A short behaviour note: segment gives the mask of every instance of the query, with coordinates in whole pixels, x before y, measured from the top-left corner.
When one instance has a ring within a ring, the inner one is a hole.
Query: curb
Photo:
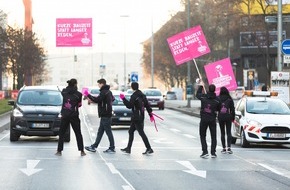
[[[171,107],[167,107],[165,108],[173,110],[178,111],[185,114],[196,117],[200,117],[199,109],[198,112],[194,111],[190,111],[180,108]]]
[[[1,123],[0,128],[0,133],[4,131],[4,130],[8,130],[9,128],[9,120],[8,122],[3,124],[4,123]],[[10,112],[6,112],[6,113],[0,115],[0,121],[3,121],[6,117],[6,119],[9,118],[10,114]]]

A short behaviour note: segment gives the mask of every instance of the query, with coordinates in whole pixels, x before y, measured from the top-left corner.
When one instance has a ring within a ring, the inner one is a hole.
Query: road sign
[[[287,39],[283,41],[282,44],[282,52],[287,55],[290,55],[290,39]]]
[[[131,72],[131,77],[130,75],[131,79],[131,82],[138,82],[138,72]]]
[[[278,19],[277,16],[265,16],[265,22],[268,23],[277,23]],[[290,23],[290,17],[288,16],[282,16],[282,22],[288,23],[289,21]]]

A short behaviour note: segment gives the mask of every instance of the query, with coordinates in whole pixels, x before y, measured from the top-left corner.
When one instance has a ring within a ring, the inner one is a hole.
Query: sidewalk
[[[191,115],[197,117],[201,116],[200,115],[200,100],[191,100],[190,103],[190,107],[187,107],[188,101],[189,100],[165,100],[165,107],[166,109],[170,109],[175,110],[181,112],[185,114]]]

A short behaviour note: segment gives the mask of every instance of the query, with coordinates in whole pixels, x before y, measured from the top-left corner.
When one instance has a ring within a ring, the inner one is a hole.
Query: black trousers
[[[225,131],[226,129],[227,137],[227,147],[230,148],[231,146],[231,138],[232,140],[231,131],[231,127],[232,123],[231,119],[227,120],[219,120],[219,124],[221,133],[221,139],[222,147],[225,148],[226,148],[225,139]]]
[[[129,139],[127,147],[130,151],[133,143],[134,138],[134,134],[135,130],[137,130],[143,141],[145,145],[146,149],[151,149],[151,146],[146,135],[144,131],[144,121],[132,121],[130,125],[130,127],[128,131],[129,135]]]
[[[101,117],[100,121],[100,125],[98,129],[97,136],[94,144],[91,145],[96,148],[97,148],[101,140],[104,133],[105,131],[108,138],[110,144],[109,148],[111,149],[115,149],[114,139],[111,127],[111,117]]]
[[[78,116],[74,116],[72,117],[62,117],[61,121],[61,125],[59,133],[59,137],[57,151],[62,151],[63,149],[64,139],[64,135],[66,131],[67,131],[71,123],[71,125],[76,137],[78,149],[80,151],[84,151],[83,138],[81,133],[80,120]]]
[[[207,128],[209,128],[211,137],[211,154],[214,154],[216,151],[217,142],[216,135],[216,119],[210,120],[206,118],[202,118],[200,122],[200,126],[199,130],[200,134],[200,139],[202,147],[203,154],[204,153],[208,153],[208,151],[206,139]]]

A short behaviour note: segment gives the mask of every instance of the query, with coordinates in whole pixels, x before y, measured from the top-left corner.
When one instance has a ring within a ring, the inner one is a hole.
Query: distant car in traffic
[[[165,99],[168,100],[177,100],[177,97],[176,92],[172,91],[167,91],[166,96],[165,94]]]
[[[89,93],[90,94],[95,97],[97,97],[100,93],[100,88],[98,87],[88,87],[87,89]],[[83,100],[86,100],[88,98],[85,96],[83,96]],[[90,102],[87,103],[90,104]]]
[[[151,107],[158,107],[160,111],[161,110],[164,110],[165,105],[164,100],[164,99],[160,90],[159,89],[151,88],[153,89],[149,88],[151,89],[144,89],[142,90],[143,92],[146,96]]]
[[[240,145],[243,147],[249,147],[251,143],[273,143],[277,144],[290,143],[290,125],[289,121],[290,115],[290,110],[288,105],[282,100],[272,95],[277,95],[277,92],[261,91],[245,91],[245,95],[237,102],[235,111],[236,115],[235,120],[232,125],[232,143],[235,143],[237,139],[240,139]]]
[[[120,93],[123,93],[120,91],[112,91],[113,95],[115,99],[112,104],[112,125],[128,125],[129,128],[131,122],[132,110],[127,108],[123,103],[123,102],[120,98]],[[131,95],[127,94],[125,94],[126,99],[129,100]]]
[[[25,86],[20,89],[16,100],[9,100],[8,104],[13,106],[13,110],[10,116],[10,141],[18,141],[21,135],[28,136],[57,136],[59,133],[61,118],[62,97],[61,92],[62,88],[55,86]],[[69,128],[65,135],[65,141],[68,142],[70,141],[70,130]]]

